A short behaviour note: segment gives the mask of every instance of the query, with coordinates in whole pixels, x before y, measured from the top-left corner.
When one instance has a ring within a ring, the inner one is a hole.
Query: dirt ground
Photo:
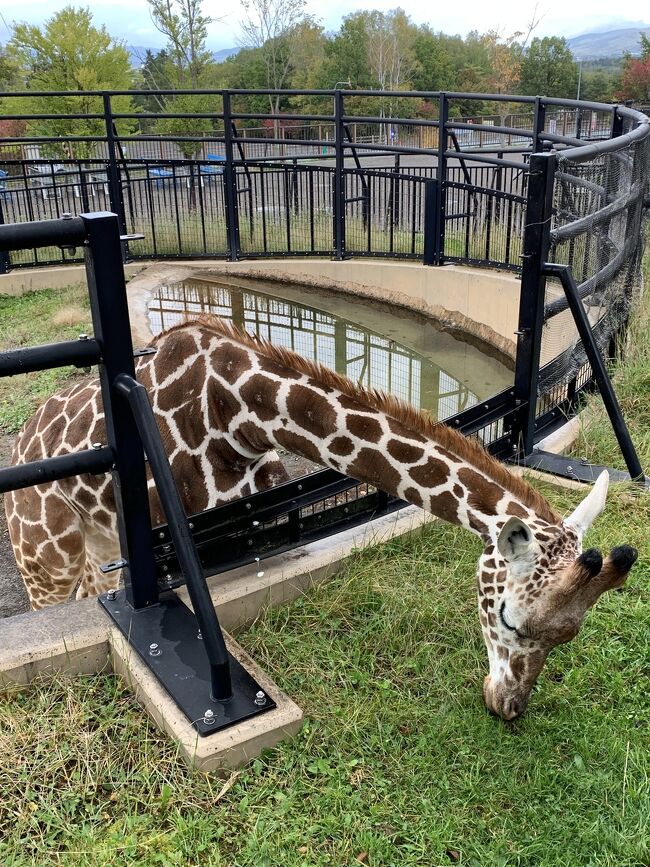
[[[0,494],[0,618],[8,617],[29,610],[29,605],[20,574],[17,569],[7,530],[3,499]],[[312,472],[319,467],[303,458],[289,453],[280,455],[291,478],[295,478]],[[14,435],[0,435],[0,467],[9,464],[14,439]]]

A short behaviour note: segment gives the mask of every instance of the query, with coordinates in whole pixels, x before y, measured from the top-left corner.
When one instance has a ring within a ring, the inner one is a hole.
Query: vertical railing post
[[[120,232],[125,235],[127,230],[123,195],[117,156],[116,137],[111,105],[111,92],[103,91],[103,107],[107,146],[108,158],[107,175],[109,199],[112,211],[118,216]],[[124,263],[128,257],[128,245],[126,241],[121,243],[121,258]]]
[[[424,214],[424,226],[423,265],[436,265],[436,240],[438,236],[438,228],[437,221],[439,217],[439,182],[435,179],[425,181]]]
[[[623,120],[622,116],[618,113],[618,105],[613,107],[612,117],[610,138],[615,138],[621,136],[623,133]]]
[[[238,203],[237,178],[234,163],[234,154],[232,130],[231,103],[231,94],[225,90],[222,95],[223,105],[225,164],[223,177],[226,212],[226,228],[229,257],[231,261],[237,261],[241,254]]]
[[[10,269],[10,260],[8,251],[0,251],[0,274],[6,274]],[[0,192],[0,225],[4,225],[5,221],[4,219],[3,194]]]
[[[438,210],[435,243],[435,265],[443,265],[444,257],[446,220],[446,188],[447,160],[446,155],[448,134],[447,127],[449,108],[449,100],[446,92],[441,92],[439,96],[439,112],[437,174],[437,202]]]
[[[537,404],[541,347],[545,300],[545,280],[542,271],[549,249],[556,159],[554,154],[532,154],[530,162],[523,246],[523,261],[521,282],[514,384],[514,396],[516,409],[513,433],[513,446],[522,457],[533,451]]]
[[[123,575],[127,600],[136,609],[157,604],[158,594],[153,551],[147,482],[143,447],[131,411],[126,403],[115,391],[115,381],[120,374],[135,376],[133,354],[124,273],[121,258],[119,218],[113,213],[82,214],[88,239],[85,250],[86,267],[94,335],[100,346],[102,358],[99,369],[106,428],[107,442],[115,454],[113,478],[121,550],[124,561]]]
[[[345,234],[345,215],[344,140],[345,133],[343,120],[344,112],[343,92],[337,89],[334,94],[335,134],[335,170],[333,182],[333,237],[334,259],[341,260],[345,258],[346,239]]]
[[[546,116],[546,107],[541,97],[536,97],[534,106],[533,129],[532,153],[538,153],[544,149],[543,145],[542,136],[544,131]]]

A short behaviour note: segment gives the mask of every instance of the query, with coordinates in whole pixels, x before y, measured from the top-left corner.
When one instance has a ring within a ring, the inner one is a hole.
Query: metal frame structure
[[[122,559],[104,566],[104,570],[122,569],[125,589],[103,595],[100,602],[131,644],[203,736],[275,707],[273,699],[262,692],[258,684],[228,652],[181,502],[144,387],[136,382],[121,246],[127,239],[120,235],[118,216],[108,213],[97,213],[45,223],[27,223],[0,227],[0,249],[4,251],[51,245],[80,247],[84,250],[94,337],[48,346],[4,352],[0,358],[0,376],[73,364],[79,367],[98,364],[108,444],[69,456],[55,457],[0,470],[0,492],[84,473],[112,473]],[[157,582],[147,484],[145,453],[154,479],[192,604],[194,614],[173,593],[160,594]]]
[[[650,119],[623,106],[502,95],[398,93],[392,97],[435,103],[439,118],[391,118],[351,114],[346,107],[356,97],[378,98],[376,91],[286,91],[281,97],[310,96],[332,100],[332,112],[318,115],[248,113],[234,110],[238,99],[269,91],[214,91],[223,111],[205,116],[210,136],[175,137],[174,142],[192,141],[212,152],[190,160],[161,153],[169,139],[151,134],[119,135],[120,122],[149,116],[113,113],[110,93],[97,93],[102,109],[90,118],[104,124],[103,136],[71,136],[65,141],[105,149],[83,160],[35,157],[24,149],[61,147],[61,139],[40,134],[0,142],[7,177],[0,192],[0,224],[8,214],[24,221],[0,226],[0,271],[23,265],[85,259],[95,337],[0,354],[0,376],[66,364],[99,365],[109,442],[94,450],[0,470],[0,492],[84,472],[113,472],[122,558],[105,569],[123,569],[125,589],[102,597],[103,606],[203,735],[274,706],[272,701],[228,655],[203,576],[263,558],[393,511],[403,503],[328,469],[189,518],[184,516],[145,390],[136,382],[121,259],[188,257],[183,226],[192,213],[199,245],[189,255],[231,258],[299,255],[404,257],[439,266],[449,262],[498,267],[522,275],[515,373],[512,387],[444,421],[466,435],[477,437],[499,458],[590,481],[596,468],[536,451],[536,442],[576,412],[583,392],[600,388],[631,477],[645,481],[603,361],[603,336],[585,314],[583,300],[624,274],[634,283],[641,246],[640,214],[650,175]],[[557,358],[541,366],[545,323],[568,309],[586,361],[556,388],[548,388]],[[470,101],[519,102],[527,111],[521,124],[458,118],[457,104]],[[557,188],[566,181],[595,197],[557,228]],[[105,186],[104,198],[113,212],[34,222],[46,204],[56,215],[71,198],[86,210]],[[246,124],[271,121],[312,123],[320,132],[287,138],[270,131],[254,136]],[[169,523],[151,530],[146,484],[145,452]],[[595,224],[608,257],[597,255],[594,273],[575,275],[592,248],[573,244]],[[426,131],[427,147],[390,141],[385,129]],[[170,213],[177,243],[165,247],[155,218]],[[196,617],[170,591],[187,582]],[[546,279],[560,280],[565,295],[547,303]],[[160,146],[161,156],[124,154],[136,145]],[[609,177],[620,169],[634,180],[619,190]],[[616,219],[627,221],[621,246],[609,228]],[[569,241],[568,261],[553,261],[558,241]],[[148,231],[149,250],[138,252],[138,236],[125,232]],[[133,222],[141,203],[145,203],[149,224]],[[601,141],[584,142],[586,112],[593,116],[587,130]],[[20,117],[27,124],[48,121],[47,115]],[[573,112],[574,134],[567,134],[567,112]],[[322,126],[330,124],[335,138],[323,138]],[[68,168],[75,182],[56,181]],[[377,141],[359,131],[383,130]],[[562,134],[552,116],[563,111]],[[37,187],[28,171],[40,166]],[[368,164],[368,158],[382,157],[385,165]],[[158,117],[197,117],[167,113]],[[616,326],[624,334],[626,319]]]

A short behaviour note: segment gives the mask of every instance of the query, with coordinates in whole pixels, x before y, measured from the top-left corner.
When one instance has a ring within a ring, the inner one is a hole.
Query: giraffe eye
[[[527,636],[509,623],[507,621],[504,615],[505,608],[506,604],[504,600],[501,605],[499,610],[499,614],[501,622],[506,629],[515,633],[518,637],[523,638],[527,638]]]

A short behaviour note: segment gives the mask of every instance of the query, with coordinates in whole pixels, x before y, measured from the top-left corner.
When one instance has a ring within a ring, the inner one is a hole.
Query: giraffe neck
[[[408,425],[408,419],[392,417],[373,402],[361,388],[354,394],[336,387],[337,377],[317,367],[298,369],[281,363],[281,354],[272,358],[254,344],[242,346],[226,338],[219,341],[219,350],[211,353],[214,376],[210,395],[232,447],[250,460],[270,449],[282,448],[369,484],[420,507],[449,522],[463,526],[492,546],[509,515],[535,520],[535,512],[508,488],[509,473],[502,470],[498,481],[490,470],[497,465],[478,448],[473,451],[484,459],[473,464],[435,439],[435,425],[429,435]]]

